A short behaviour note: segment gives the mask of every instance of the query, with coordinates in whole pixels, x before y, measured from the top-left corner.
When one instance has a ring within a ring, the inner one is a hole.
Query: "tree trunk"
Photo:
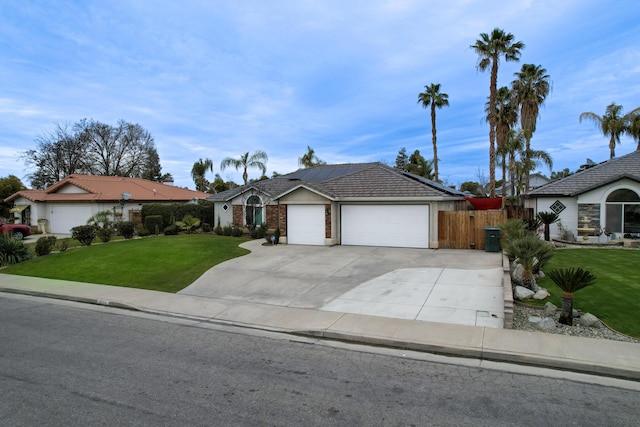
[[[431,106],[431,110],[432,132],[432,140],[434,156],[433,160],[434,168],[434,172],[435,182],[439,182],[438,162],[437,153],[437,148],[436,125],[436,120],[435,105],[432,100]]]
[[[550,224],[546,224],[545,222],[544,227],[544,235],[545,241],[550,241]]]
[[[567,325],[572,326],[573,322],[573,318],[572,314],[573,310],[573,293],[563,292],[562,299],[562,309],[559,320],[559,323]]]
[[[536,283],[535,278],[532,271],[530,270],[524,270],[522,276],[522,280],[523,286],[527,288],[528,289],[533,291]]]
[[[489,152],[490,194],[491,199],[495,197],[495,142],[496,138],[495,134],[496,128],[496,123],[495,110],[497,86],[498,58],[492,58],[492,66],[490,80],[489,114],[489,124],[490,128],[489,133],[490,144],[489,148]]]

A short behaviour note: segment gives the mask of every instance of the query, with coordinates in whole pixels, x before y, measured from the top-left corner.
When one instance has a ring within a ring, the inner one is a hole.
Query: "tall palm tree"
[[[511,130],[508,134],[505,143],[504,149],[508,154],[507,168],[509,177],[510,187],[510,194],[515,196],[516,192],[515,190],[516,184],[516,169],[518,161],[516,156],[524,150],[524,135],[522,131]]]
[[[514,36],[510,33],[505,33],[501,28],[494,28],[491,34],[481,33],[479,38],[475,44],[470,46],[478,55],[477,67],[481,72],[490,69],[489,122],[490,126],[489,135],[490,144],[489,149],[490,189],[490,196],[495,198],[495,136],[496,124],[495,109],[497,90],[497,77],[500,60],[503,56],[506,62],[519,61],[521,51],[526,46],[520,41],[514,42]]]
[[[231,166],[238,170],[242,168],[244,185],[247,185],[248,181],[248,177],[247,168],[259,168],[262,172],[263,176],[266,172],[266,166],[265,164],[268,160],[267,153],[261,150],[257,150],[251,155],[247,152],[236,159],[230,157],[224,158],[220,165],[221,170],[225,170],[227,167]]]
[[[640,150],[640,113],[636,113],[638,114],[634,114],[630,117],[626,132],[634,139],[637,141],[637,149],[635,150]]]
[[[563,324],[572,325],[572,316],[574,293],[582,289],[595,283],[596,277],[588,271],[578,268],[576,269],[571,268],[567,269],[550,270],[547,274],[556,285],[563,291],[562,298],[562,310],[559,321]]]
[[[523,129],[526,141],[526,150],[531,150],[530,141],[532,136],[536,129],[537,119],[539,115],[539,107],[543,105],[546,98],[549,94],[551,89],[550,78],[548,74],[546,74],[547,70],[538,65],[530,64],[523,64],[520,72],[513,73],[518,78],[512,82],[512,90],[514,94],[514,98],[520,109],[521,128]],[[529,177],[527,174],[526,181],[526,188],[529,188]]]
[[[527,185],[527,177],[542,163],[549,167],[550,173],[553,166],[553,162],[551,156],[546,151],[540,150],[527,150],[525,149],[519,153],[520,157],[515,166],[516,174],[516,181],[519,194],[528,191],[529,189]]]
[[[213,172],[213,164],[210,159],[206,158],[207,159],[200,159],[196,162],[194,164],[191,171],[191,175],[193,179],[196,186],[196,190],[204,192],[207,191],[209,184],[205,177],[206,172],[209,171]]]
[[[506,196],[506,173],[507,159],[509,152],[509,147],[506,146],[507,139],[512,127],[516,124],[518,116],[516,106],[513,101],[512,92],[506,87],[501,87],[497,92],[495,109],[496,125],[496,156],[499,157],[502,170],[502,196]],[[485,103],[485,110],[487,113],[487,121],[489,121],[489,103]]]
[[[425,91],[419,94],[417,103],[422,105],[425,109],[430,106],[431,115],[432,135],[432,141],[434,154],[433,158],[434,174],[435,181],[439,181],[438,170],[437,144],[436,127],[436,108],[441,108],[445,106],[449,106],[448,94],[440,92],[440,84],[432,84],[429,86],[424,85]]]
[[[313,167],[313,166],[326,164],[326,162],[318,158],[313,149],[309,146],[307,146],[307,152],[302,156],[298,160],[299,165],[305,168]]]
[[[609,145],[610,153],[610,159],[615,158],[615,150],[616,144],[620,144],[620,137],[627,129],[627,124],[632,118],[636,114],[640,113],[640,106],[623,116],[622,113],[623,106],[612,103],[606,107],[605,115],[599,116],[592,112],[583,112],[579,117],[580,123],[584,119],[594,122],[596,126],[600,129],[605,137],[610,137]]]

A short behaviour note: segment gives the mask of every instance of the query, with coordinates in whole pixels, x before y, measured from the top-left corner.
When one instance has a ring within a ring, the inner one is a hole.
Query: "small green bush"
[[[23,242],[12,237],[0,234],[0,267],[11,265],[30,259],[31,255],[28,248],[24,244]]]
[[[175,225],[170,225],[164,229],[164,235],[177,235],[179,232],[179,227]]]
[[[234,237],[242,237],[243,233],[243,231],[241,227],[234,226],[232,229],[231,235]]]
[[[135,225],[133,222],[129,221],[125,221],[118,223],[117,227],[118,233],[124,237],[126,239],[130,239],[134,237],[135,233]]]
[[[58,250],[61,252],[63,252],[67,250],[69,245],[67,240],[62,240],[58,242]]]
[[[150,235],[151,234],[148,229],[144,228],[137,230],[137,235],[140,237],[145,237]]]
[[[79,226],[71,228],[72,234],[72,238],[79,241],[82,246],[90,246],[92,242],[97,236],[97,227],[94,225],[82,225],[84,226]]]
[[[162,215],[150,215],[145,218],[144,228],[150,232],[157,235],[163,228],[163,220]]]
[[[206,223],[202,223],[202,231],[205,233],[210,233],[212,230],[212,228],[210,224]]]
[[[114,230],[109,227],[105,227],[107,228],[98,228],[97,233],[98,238],[104,243],[106,243],[110,241],[113,234],[114,234]]]
[[[218,217],[217,224],[215,228],[214,229],[214,233],[217,235],[223,235],[223,229],[221,226],[221,220],[219,215]]]
[[[251,229],[250,233],[250,237],[254,239],[260,239],[265,238],[267,229],[266,228],[266,224],[262,224],[261,226],[256,226]]]
[[[222,230],[222,234],[225,236],[232,236],[233,232],[233,228],[230,226],[225,226]]]
[[[57,239],[55,236],[43,236],[38,239],[34,249],[37,256],[42,256],[50,254],[55,246]]]

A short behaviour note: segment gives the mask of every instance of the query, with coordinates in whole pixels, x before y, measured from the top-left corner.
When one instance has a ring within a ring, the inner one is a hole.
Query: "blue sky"
[[[198,158],[210,158],[223,177],[241,183],[241,175],[230,169],[220,172],[220,160],[260,149],[269,153],[268,174],[291,172],[298,168],[298,159],[310,145],[320,158],[330,163],[381,161],[393,163],[399,148],[418,149],[428,160],[433,156],[429,113],[416,103],[418,94],[430,83],[441,83],[441,90],[449,95],[450,106],[437,111],[439,168],[441,179],[452,185],[477,178],[479,170],[488,177],[488,126],[484,120],[484,106],[489,92],[489,74],[476,71],[477,55],[469,48],[482,33],[499,26],[526,44],[520,63],[501,63],[498,85],[508,85],[524,62],[543,66],[550,76],[554,87],[539,117],[532,148],[546,150],[554,159],[554,170],[578,168],[588,157],[597,162],[608,159],[608,142],[591,123],[578,123],[579,114],[589,110],[601,115],[612,101],[622,105],[626,113],[640,104],[640,2],[629,0],[616,2],[581,0],[446,1],[394,0],[311,1],[207,0],[180,1],[144,0],[45,1],[3,0],[0,11],[0,176],[17,175],[27,185],[27,170],[19,153],[36,146],[34,140],[60,121],[73,123],[85,117],[115,125],[119,119],[140,124],[154,136],[163,171],[173,174],[177,185],[195,188],[189,172]],[[636,149],[635,141],[625,136],[615,153],[619,156]],[[259,177],[256,169],[249,177]]]

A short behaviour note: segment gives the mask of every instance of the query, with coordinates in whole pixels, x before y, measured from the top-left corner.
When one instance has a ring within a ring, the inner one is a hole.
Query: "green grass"
[[[640,251],[636,250],[610,249],[585,249],[557,249],[553,258],[549,264],[544,267],[543,271],[548,271],[559,268],[581,267],[595,275],[597,279],[595,284],[579,291],[574,294],[574,308],[594,314],[615,330],[634,337],[640,337],[640,323],[638,319],[640,311]],[[538,281],[539,285],[547,289],[551,294],[550,301],[560,307],[562,292],[549,277]]]
[[[247,254],[249,251],[237,246],[248,239],[202,234],[161,236],[113,242],[87,247],[81,247],[37,258],[5,268],[0,273],[40,277],[172,292],[177,292],[190,284],[212,266],[233,258]]]

